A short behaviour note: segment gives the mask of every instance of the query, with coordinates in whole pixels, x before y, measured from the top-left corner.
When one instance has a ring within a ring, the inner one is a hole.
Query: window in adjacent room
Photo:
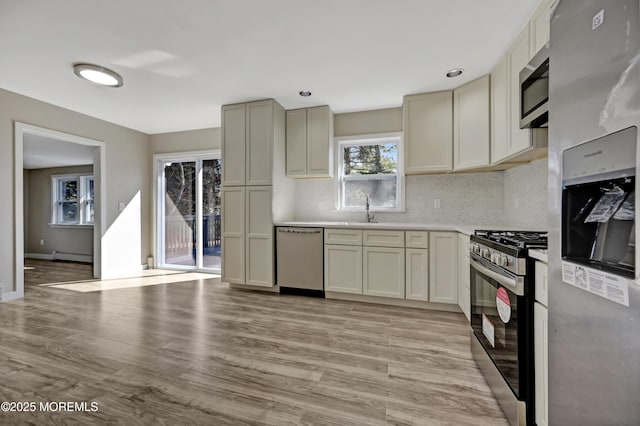
[[[52,178],[52,225],[92,225],[94,222],[94,180],[93,176],[87,175],[63,175],[65,176],[54,175]]]
[[[370,209],[379,211],[403,209],[402,196],[401,141],[401,135],[387,135],[382,137],[373,137],[339,140],[338,144],[339,184],[339,208],[343,210],[364,210],[367,196],[370,200]]]

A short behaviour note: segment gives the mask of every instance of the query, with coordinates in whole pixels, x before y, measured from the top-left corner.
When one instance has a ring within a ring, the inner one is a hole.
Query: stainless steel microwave
[[[548,48],[545,46],[536,54],[525,68],[521,71],[519,76],[520,86],[520,129],[533,128],[548,127],[549,74],[549,55]]]

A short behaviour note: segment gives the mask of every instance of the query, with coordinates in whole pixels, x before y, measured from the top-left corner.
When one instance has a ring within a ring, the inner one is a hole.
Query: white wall
[[[504,214],[505,224],[515,227],[522,226],[544,230],[548,230],[547,217],[547,209],[548,201],[547,197],[548,183],[548,159],[545,158],[504,171]]]
[[[149,252],[150,186],[149,136],[145,134],[8,91],[0,89],[0,180],[6,184],[0,189],[3,201],[0,205],[0,275],[0,286],[4,292],[13,291],[15,286],[14,219],[14,122],[16,121],[80,136],[104,142],[106,147],[106,227],[108,231],[121,214],[117,206],[120,201],[128,202],[138,195],[140,202],[140,213],[127,222],[130,244],[125,244],[121,241],[112,241],[108,244],[103,244],[104,273],[108,276],[109,269],[123,271],[138,268],[144,263]],[[123,252],[133,254],[124,258],[118,255]]]
[[[152,154],[159,154],[179,152],[198,151],[220,149],[221,145],[221,128],[208,128],[197,130],[156,134],[150,136],[150,148]]]

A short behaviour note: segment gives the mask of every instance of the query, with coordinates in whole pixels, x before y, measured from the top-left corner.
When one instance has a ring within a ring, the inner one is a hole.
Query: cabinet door
[[[428,250],[424,249],[416,249],[406,248],[406,299],[412,300],[429,301],[429,287]]]
[[[387,297],[394,298],[405,298],[405,248],[379,247],[363,247],[363,294],[366,295]]]
[[[548,265],[538,261],[535,264],[535,300],[539,302],[545,306],[548,306]]]
[[[245,154],[246,148],[245,141],[246,123],[245,119],[246,115],[246,108],[244,104],[238,105],[227,105],[222,107],[222,137],[221,141],[222,147],[221,151],[224,166],[222,172],[222,187],[245,185]]]
[[[520,129],[520,95],[519,72],[528,64],[530,57],[529,32],[529,26],[527,25],[516,40],[512,47],[508,53],[507,57],[509,69],[509,119],[510,133],[509,156],[514,155],[531,147],[531,133],[529,129]]]
[[[430,275],[429,280],[430,302],[453,304],[458,304],[458,244],[457,233],[453,232],[430,232],[430,239],[429,248],[430,256],[429,269]]]
[[[222,200],[222,208],[221,229],[222,245],[221,249],[222,265],[221,269],[222,275],[222,281],[241,284],[245,284],[245,252],[244,248],[245,240],[245,222],[244,218],[245,210],[245,187],[226,187],[221,190]]]
[[[264,101],[254,102],[246,104],[246,112],[247,116],[246,129],[246,185],[272,185],[272,172],[274,141],[274,109],[273,100]],[[229,167],[225,164],[224,169]]]
[[[458,277],[458,289],[459,293],[458,304],[465,316],[470,320],[470,269],[469,246],[469,236],[460,234],[458,236],[458,270],[459,268]]]
[[[454,170],[460,170],[488,166],[490,162],[490,103],[489,76],[485,76],[454,90]]]
[[[362,246],[325,245],[324,264],[325,291],[340,292],[344,293],[361,294],[363,290],[362,271]]]
[[[509,142],[510,138],[509,129],[509,105],[508,86],[509,82],[507,61],[505,57],[497,66],[491,75],[491,164],[497,164],[509,156]]]
[[[316,177],[331,177],[333,174],[333,114],[328,106],[321,106],[307,109],[307,174]]]
[[[272,192],[271,187],[246,187],[246,284],[269,287],[274,285],[274,271],[273,266],[274,262],[272,208]]]
[[[534,305],[534,357],[535,379],[535,421],[538,426],[548,426],[549,422],[548,417],[548,312],[547,308],[536,302]]]
[[[286,111],[286,172],[287,176],[305,176],[307,173],[307,109],[298,109]]]
[[[546,45],[550,37],[550,15],[554,1],[552,0],[544,0],[531,18],[530,21],[530,53],[532,57]]]
[[[404,127],[404,155],[405,173],[426,173],[452,170],[453,124],[453,104],[452,91],[406,96],[403,105]]]

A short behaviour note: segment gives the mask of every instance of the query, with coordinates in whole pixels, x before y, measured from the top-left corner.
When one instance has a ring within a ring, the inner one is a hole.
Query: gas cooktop
[[[478,230],[474,232],[476,236],[499,244],[506,247],[521,249],[534,247],[547,248],[547,232],[528,231]]]

